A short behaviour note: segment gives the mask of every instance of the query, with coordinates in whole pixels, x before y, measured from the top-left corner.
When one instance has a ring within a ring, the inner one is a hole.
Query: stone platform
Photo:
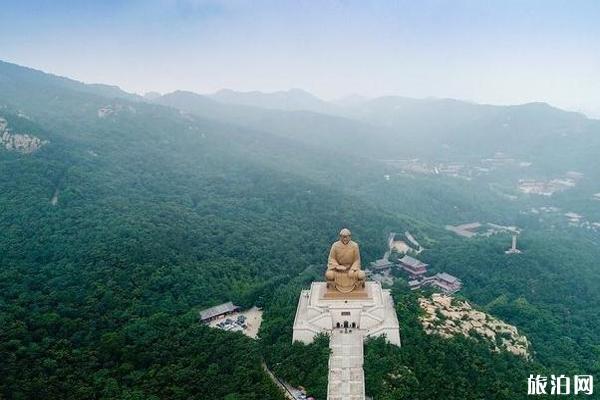
[[[313,282],[310,289],[301,292],[293,328],[293,340],[310,344],[318,333],[330,333],[334,329],[344,328],[357,329],[361,331],[364,337],[386,335],[387,340],[393,344],[400,346],[399,325],[390,291],[382,288],[380,282],[366,282],[367,298],[324,298],[327,291],[326,282]]]
[[[380,282],[366,282],[366,296],[360,295],[364,298],[353,298],[349,296],[334,298],[327,296],[326,282],[313,282],[310,289],[301,292],[293,328],[293,340],[310,344],[318,333],[327,333],[330,337],[330,350],[328,385],[328,400],[365,400],[365,389],[363,365],[363,342],[365,337],[385,335],[390,343],[400,346],[399,325],[390,291],[382,288]]]

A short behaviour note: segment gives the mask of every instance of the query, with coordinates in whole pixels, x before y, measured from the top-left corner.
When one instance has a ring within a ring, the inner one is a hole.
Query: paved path
[[[265,371],[271,379],[280,389],[286,398],[286,399],[293,400],[297,400],[296,396],[293,395],[287,386],[286,386],[282,383],[280,379],[277,378],[268,368],[266,364],[267,363],[262,362],[262,366]]]
[[[327,400],[365,400],[365,389],[363,365],[363,336],[361,331],[357,329],[347,330],[334,329],[331,334],[330,341],[330,346],[331,352],[329,360],[328,394]]]

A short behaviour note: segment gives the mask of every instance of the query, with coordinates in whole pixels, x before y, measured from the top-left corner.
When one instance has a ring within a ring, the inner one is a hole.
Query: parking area
[[[250,310],[235,312],[209,322],[209,326],[228,331],[239,331],[254,339],[257,337],[258,331],[262,322],[262,310],[256,307],[252,307]]]

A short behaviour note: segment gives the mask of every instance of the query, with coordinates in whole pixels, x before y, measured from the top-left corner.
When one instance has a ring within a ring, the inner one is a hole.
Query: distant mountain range
[[[600,121],[586,118],[583,114],[564,111],[543,103],[533,103],[511,106],[485,105],[450,99],[415,99],[396,96],[390,96],[368,99],[356,96],[344,101],[328,102],[300,89],[268,93],[260,92],[238,92],[226,89],[207,95],[178,91],[163,95],[157,93],[141,96],[124,92],[115,86],[86,84],[11,64],[2,62],[0,68],[6,98],[16,98],[24,91],[10,85],[18,80],[23,89],[43,82],[50,88],[64,88],[94,95],[124,99],[136,102],[150,102],[175,108],[208,119],[240,125],[267,132],[325,149],[335,148],[353,155],[375,159],[413,158],[460,160],[492,156],[498,153],[532,162],[542,168],[556,167],[556,160],[567,169],[583,168],[595,159],[594,153],[600,150]]]
[[[508,184],[434,174],[405,173],[390,163],[404,158],[474,164],[499,152],[532,163],[526,173],[550,174],[576,170],[581,200],[558,199],[568,206],[597,205],[592,196],[600,179],[600,122],[541,103],[512,106],[491,106],[446,99],[350,98],[328,103],[300,90],[271,93],[222,91],[210,96],[181,91],[139,96],[108,85],[88,84],[0,61],[0,398],[90,399],[282,399],[262,367],[263,362],[313,392],[325,393],[324,375],[315,373],[315,362],[326,369],[328,347],[291,345],[291,327],[300,289],[321,278],[328,249],[341,226],[350,226],[360,244],[364,266],[384,254],[389,232],[411,232],[426,250],[418,256],[437,270],[450,272],[464,281],[463,294],[480,307],[514,325],[532,341],[534,364],[466,339],[445,339],[425,334],[420,326],[416,295],[399,281],[393,292],[405,341],[393,351],[376,343],[366,345],[365,372],[368,382],[380,382],[381,394],[391,386],[415,400],[476,398],[523,399],[527,373],[542,373],[594,373],[598,368],[598,247],[592,234],[542,220],[548,216],[521,212],[548,206],[547,199],[514,196],[507,202],[504,191],[514,192],[522,170],[500,169]],[[197,309],[228,301],[246,307],[259,304],[265,311],[258,342],[235,333],[210,329],[197,322]],[[463,239],[444,229],[444,225],[475,221],[514,224],[523,229],[522,254],[514,257],[504,254],[510,239],[501,235]]]
[[[297,110],[321,112],[334,111],[335,107],[332,104],[322,100],[315,96],[301,89],[293,89],[268,93],[258,91],[246,92],[240,92],[227,89],[223,89],[211,95],[207,95],[212,99],[227,104],[243,105],[271,109],[292,111]]]
[[[154,102],[183,110],[205,118],[213,118],[241,124],[326,148],[334,147],[352,154],[376,159],[421,158],[453,161],[493,156],[499,153],[531,162],[543,169],[553,169],[559,160],[563,169],[583,168],[594,160],[593,151],[600,151],[600,121],[587,118],[582,114],[560,110],[545,103],[533,103],[511,106],[484,105],[449,99],[415,99],[393,96],[370,99],[356,98],[348,102],[327,103],[301,90],[271,93],[250,92],[243,93],[226,90],[207,96],[186,92],[175,92],[156,98]]]

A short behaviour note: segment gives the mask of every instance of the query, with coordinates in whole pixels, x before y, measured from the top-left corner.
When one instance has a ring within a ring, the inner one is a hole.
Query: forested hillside
[[[592,173],[600,169],[595,156],[600,149],[600,122],[586,118],[581,114],[561,110],[544,103],[531,103],[513,106],[497,106],[478,104],[450,99],[417,99],[389,96],[372,99],[363,99],[344,105],[312,101],[307,104],[297,99],[293,91],[268,94],[227,92],[226,101],[219,101],[223,96],[204,96],[188,92],[175,92],[164,95],[152,101],[208,118],[224,119],[314,145],[372,159],[402,159],[419,157],[430,160],[465,161],[490,157],[497,153],[532,162],[537,174],[549,174],[574,169]]]
[[[533,203],[529,197],[507,202],[486,181],[399,174],[375,154],[379,148],[396,151],[385,139],[396,132],[380,117],[380,129],[365,115],[340,115],[337,105],[329,115],[313,111],[264,109],[252,104],[238,105],[190,94],[151,103],[113,87],[89,85],[0,62],[0,114],[11,134],[39,138],[40,147],[25,153],[2,145],[0,149],[0,399],[282,399],[260,365],[263,359],[276,374],[313,392],[321,400],[326,387],[327,338],[308,346],[291,343],[291,329],[299,291],[322,276],[327,252],[341,226],[349,226],[360,245],[364,265],[384,254],[388,232],[411,231],[427,248],[421,257],[435,269],[456,274],[465,282],[464,297],[515,325],[531,339],[535,355],[531,362],[510,355],[493,353],[487,345],[458,338],[448,340],[426,335],[419,326],[416,296],[399,280],[394,287],[404,347],[396,350],[377,340],[368,344],[365,352],[367,388],[375,399],[409,398],[504,399],[525,398],[526,378],[530,373],[599,373],[600,322],[596,315],[600,285],[597,238],[588,232],[565,230],[520,212]],[[264,321],[257,342],[238,333],[213,330],[198,324],[198,309],[229,300],[244,307],[264,306]],[[455,237],[443,227],[472,220],[519,224],[523,229],[523,255],[509,259],[503,252],[509,240],[506,235],[468,239]],[[571,115],[557,119],[569,129],[584,125],[588,136],[595,134],[594,123]],[[526,118],[528,125],[544,119],[535,114]]]
[[[2,224],[0,245],[2,320],[2,394],[8,398],[91,398],[140,397],[187,398],[191,395],[219,399],[231,393],[239,398],[278,398],[262,371],[255,345],[247,338],[199,327],[195,315],[197,308],[230,299],[242,305],[254,303],[272,285],[323,259],[328,243],[342,224],[355,226],[367,259],[380,254],[387,230],[402,223],[379,214],[354,199],[270,166],[263,135],[251,137],[239,129],[182,117],[174,110],[57,88],[49,76],[49,83],[32,83],[29,94],[7,98],[2,113],[13,132],[26,132],[49,141],[33,155],[1,150]],[[289,153],[298,152],[298,147],[273,140],[273,146]],[[113,110],[104,115],[98,111],[102,109]]]

